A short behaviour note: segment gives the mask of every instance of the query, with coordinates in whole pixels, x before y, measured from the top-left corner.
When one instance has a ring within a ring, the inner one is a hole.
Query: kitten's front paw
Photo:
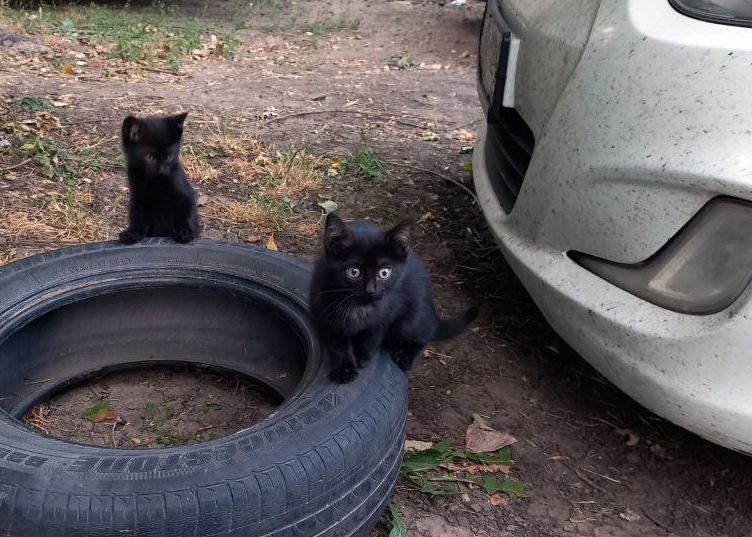
[[[342,384],[348,383],[353,381],[357,376],[357,370],[353,367],[346,366],[344,367],[336,368],[331,371],[330,375],[330,379],[334,382]]]
[[[119,238],[120,242],[127,245],[129,244],[133,244],[140,241],[144,235],[129,229],[126,229],[119,234]]]
[[[194,235],[192,231],[188,229],[181,229],[175,231],[173,235],[174,241],[183,244],[191,242],[194,239]]]

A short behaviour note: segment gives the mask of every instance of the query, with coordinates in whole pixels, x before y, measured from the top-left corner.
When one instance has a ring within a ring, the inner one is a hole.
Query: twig
[[[590,473],[613,482],[621,484],[621,481],[610,477],[605,475],[603,475],[593,471],[586,468],[583,468],[585,471]]]
[[[172,71],[160,69],[149,67],[142,66],[141,69],[148,71],[166,74],[169,74],[175,76],[187,76],[187,73],[174,72]]]
[[[115,430],[119,420],[120,419],[116,418],[113,424],[112,429],[112,436],[113,446],[117,448],[117,444],[115,436]]]
[[[654,518],[643,508],[641,508],[641,510],[647,519],[654,523],[657,526],[661,528],[670,533],[671,533],[671,531],[668,526],[658,520]]]
[[[464,190],[467,194],[471,196],[475,203],[479,205],[479,201],[476,195],[471,190],[461,183],[449,177],[429,169],[420,167],[414,165],[392,161],[385,160],[384,162],[393,165],[405,167],[433,175],[444,180],[452,183]]]
[[[121,120],[116,118],[114,119],[104,119],[86,120],[71,122],[63,123],[62,126],[77,125],[93,123],[102,123],[117,122]]]
[[[598,485],[588,478],[584,476],[575,468],[574,470],[577,476],[579,477],[588,484],[594,488],[600,491],[605,493],[607,491],[606,490]]]
[[[18,168],[32,161],[32,159],[28,159],[9,167],[0,169],[0,173],[4,173],[11,170]]]
[[[308,115],[321,114],[358,114],[366,117],[386,119],[388,121],[393,121],[396,123],[416,128],[422,128],[420,125],[399,119],[395,116],[366,112],[355,110],[310,110],[308,111],[298,112],[272,118],[266,121],[261,126],[265,127],[272,123],[294,117],[300,117]]]

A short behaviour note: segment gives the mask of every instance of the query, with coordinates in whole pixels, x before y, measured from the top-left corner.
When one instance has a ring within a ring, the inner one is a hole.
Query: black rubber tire
[[[246,245],[200,240],[184,245],[161,239],[149,239],[128,247],[113,242],[90,244],[50,252],[0,267],[0,451],[0,535],[35,537],[134,535],[140,537],[167,536],[341,537],[366,535],[379,518],[394,487],[402,456],[407,406],[407,378],[386,355],[371,361],[352,384],[340,385],[328,381],[329,366],[306,312],[310,265],[290,256]],[[191,363],[238,372],[265,381],[287,398],[272,416],[238,433],[198,445],[161,449],[129,450],[81,445],[45,436],[26,427],[18,418],[39,400],[88,376],[141,363]]]

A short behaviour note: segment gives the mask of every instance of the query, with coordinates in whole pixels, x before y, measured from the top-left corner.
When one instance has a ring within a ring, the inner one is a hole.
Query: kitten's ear
[[[407,257],[410,245],[412,225],[412,220],[408,219],[405,219],[386,233],[386,239],[395,254],[399,257],[403,259]]]
[[[176,115],[167,117],[166,120],[171,132],[174,134],[176,138],[180,138],[182,135],[184,122],[188,113],[187,112]]]
[[[345,223],[334,213],[328,213],[326,221],[324,239],[324,245],[326,253],[336,253],[341,252],[350,247],[352,235],[349,226]]]
[[[121,132],[123,142],[135,142],[139,141],[141,134],[141,128],[140,121],[136,118],[132,116],[128,116],[123,122]]]

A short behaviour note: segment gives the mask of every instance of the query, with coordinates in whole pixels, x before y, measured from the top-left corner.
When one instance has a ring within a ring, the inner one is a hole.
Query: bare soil
[[[475,90],[476,43],[484,4],[471,0],[462,11],[440,2],[343,0],[285,3],[281,9],[266,1],[251,7],[229,0],[212,4],[208,14],[226,22],[246,19],[248,28],[236,32],[244,44],[234,62],[201,57],[185,61],[179,75],[128,66],[109,75],[90,61],[72,76],[41,70],[45,62],[34,62],[34,46],[61,46],[24,34],[27,52],[0,51],[8,57],[1,73],[0,91],[6,99],[41,97],[73,103],[57,111],[63,119],[63,136],[116,153],[119,124],[127,113],[164,113],[188,109],[187,144],[199,145],[206,133],[219,133],[224,126],[277,148],[304,147],[331,165],[361,145],[363,135],[386,163],[387,182],[333,181],[300,201],[296,223],[274,230],[279,249],[311,259],[316,255],[321,200],[333,199],[347,218],[370,218],[386,224],[409,214],[418,220],[416,250],[426,261],[434,281],[438,309],[452,315],[475,303],[483,305],[477,327],[452,341],[434,345],[410,373],[409,439],[435,441],[448,437],[459,447],[474,412],[488,416],[493,427],[516,436],[512,454],[520,467],[515,476],[530,484],[531,496],[494,507],[478,489],[456,497],[428,497],[399,482],[395,495],[412,537],[629,537],[633,536],[748,537],[752,514],[752,460],[709,443],[657,417],[621,393],[564,344],[547,323],[498,252],[476,203],[458,184],[473,189],[460,148],[470,144],[482,117]],[[168,425],[164,406],[187,413],[181,426],[196,441],[196,433],[221,434],[262,418],[272,404],[267,397],[248,398],[253,388],[241,389],[228,379],[207,383],[198,373],[153,371],[143,384],[143,373],[113,375],[59,397],[58,426],[76,431],[77,441],[112,444],[113,423],[119,445],[153,445]],[[246,198],[253,188],[228,172],[217,178],[194,178],[206,201],[202,211],[207,236],[231,240],[268,241],[270,230],[207,218],[208,207]],[[113,237],[125,223],[124,171],[115,165],[94,175],[83,200],[100,221],[102,236]],[[24,207],[24,201],[61,187],[54,179],[46,182],[37,168],[21,166],[0,177],[1,208]],[[69,235],[38,231],[33,235],[0,235],[0,259],[11,260],[77,240]],[[80,413],[106,391],[121,422],[80,423]],[[203,410],[210,392],[225,404],[224,423],[204,421]],[[162,421],[151,423],[144,410],[147,402],[159,403]],[[321,36],[311,31],[316,21],[339,22]],[[186,14],[206,14],[202,4],[188,2],[180,7]],[[371,536],[386,537],[389,528],[386,515]],[[19,163],[0,152],[0,170]],[[400,70],[396,62],[408,55],[415,66]],[[424,141],[430,133],[439,141]],[[212,423],[217,429],[198,430]],[[222,157],[211,162],[223,167]]]

